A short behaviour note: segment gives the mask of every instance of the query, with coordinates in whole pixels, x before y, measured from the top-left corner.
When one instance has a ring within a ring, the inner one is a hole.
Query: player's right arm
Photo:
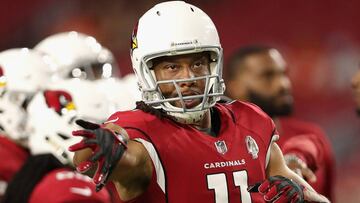
[[[89,139],[89,135],[79,135],[85,137],[75,148],[69,148],[73,151],[75,151],[74,164],[80,172],[85,172],[91,169],[96,169],[96,162],[100,167],[93,177],[95,183],[99,185],[106,182],[106,175],[109,174],[108,180],[115,182],[114,183],[120,195],[123,200],[130,200],[142,194],[146,189],[151,179],[153,168],[150,157],[144,146],[141,143],[131,140],[124,142],[119,142],[115,139],[99,142],[95,144],[94,137],[90,138],[94,141],[85,141]],[[125,139],[129,139],[127,133],[124,129],[117,125],[109,122],[108,124],[91,131],[96,136],[116,136],[115,134],[123,136]],[[104,158],[96,159],[93,158],[97,151],[101,151],[101,147],[94,145],[104,145],[103,148],[107,149],[111,148],[114,150],[104,150],[107,152],[100,155]],[[123,151],[120,156],[116,153],[119,144],[122,147]],[[107,163],[111,169],[107,172],[102,171],[102,168],[106,168]],[[108,162],[105,161],[107,156],[110,158]],[[86,134],[86,130],[81,132]],[[114,164],[114,168],[110,166]]]

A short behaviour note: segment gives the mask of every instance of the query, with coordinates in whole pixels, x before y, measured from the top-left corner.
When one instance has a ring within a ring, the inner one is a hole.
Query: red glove
[[[303,190],[305,188],[294,182],[289,179],[282,176],[273,176],[271,177],[270,177],[261,184],[258,189],[260,194],[262,194],[266,202],[287,203],[301,203],[305,202]]]
[[[97,169],[93,178],[93,180],[96,185],[96,192],[102,189],[111,173],[127,148],[127,140],[125,136],[116,133],[110,129],[104,128],[97,124],[82,120],[76,120],[77,124],[86,130],[79,130],[71,132],[75,136],[82,136],[84,139],[78,143],[75,144],[69,147],[69,151],[77,151],[86,148],[90,148],[92,151],[92,156],[86,161],[80,163],[77,167],[76,170],[82,173],[87,171],[91,168],[97,163],[98,165]]]

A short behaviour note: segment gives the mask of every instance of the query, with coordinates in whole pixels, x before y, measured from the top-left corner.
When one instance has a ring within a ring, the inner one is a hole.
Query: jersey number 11
[[[207,175],[208,190],[209,189],[214,190],[215,194],[215,203],[228,203],[228,192],[227,181],[225,173],[216,173],[218,174],[213,174]],[[241,200],[242,203],[251,203],[251,198],[250,194],[247,190],[248,186],[248,180],[247,172],[243,170],[244,171],[237,171],[233,172],[234,185],[240,188]]]

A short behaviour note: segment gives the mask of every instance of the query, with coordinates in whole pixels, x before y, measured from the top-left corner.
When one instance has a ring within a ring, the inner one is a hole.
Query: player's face
[[[293,103],[293,98],[291,92],[291,84],[286,72],[286,63],[278,51],[273,49],[265,53],[250,55],[245,61],[245,71],[244,69],[245,83],[241,84],[245,86],[246,93],[249,101],[258,105],[267,113],[271,116],[289,115],[292,111]]]
[[[360,68],[355,75],[353,77],[351,83],[352,81],[352,86],[354,94],[355,102],[356,102],[358,115],[360,115]]]
[[[186,79],[198,77],[208,75],[210,74],[209,65],[209,54],[205,53],[196,53],[192,54],[164,57],[158,58],[153,61],[154,67],[153,69],[155,73],[156,79],[159,81],[165,80]],[[205,86],[205,78],[200,80],[196,80],[184,82],[179,82],[177,83],[180,88],[180,91],[183,96],[197,95],[204,94]],[[164,84],[160,84],[160,89],[165,98],[173,98],[178,96],[175,86],[171,83]],[[189,100],[184,100],[186,108],[192,108],[201,103],[203,101],[200,99],[191,99]],[[180,100],[170,103],[177,107],[182,107]]]

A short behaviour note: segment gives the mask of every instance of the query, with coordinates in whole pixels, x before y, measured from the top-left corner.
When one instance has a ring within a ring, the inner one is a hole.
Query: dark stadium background
[[[319,123],[326,131],[332,143],[336,153],[338,174],[336,189],[337,202],[360,202],[360,177],[358,173],[360,169],[360,118],[355,115],[350,86],[350,78],[360,66],[360,1],[352,0],[343,1],[337,0],[299,1],[277,0],[268,1],[252,0],[199,0],[188,2],[199,6],[211,16],[218,28],[225,54],[225,59],[238,46],[249,44],[267,44],[279,48],[287,59],[289,66],[289,73],[293,83],[296,102],[296,114],[302,118]],[[16,47],[32,47],[42,39],[51,34],[62,31],[77,30],[94,36],[102,43],[114,52],[120,67],[122,76],[132,71],[128,52],[132,28],[139,16],[158,1],[152,0],[41,0],[2,0],[0,5],[0,50]]]

